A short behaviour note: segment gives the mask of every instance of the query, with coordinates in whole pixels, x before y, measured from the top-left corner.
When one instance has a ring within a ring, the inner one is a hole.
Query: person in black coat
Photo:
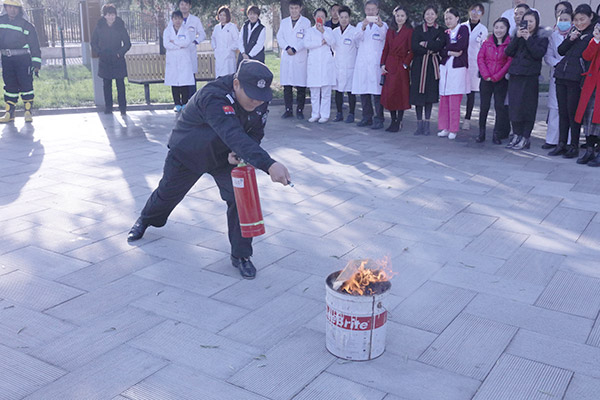
[[[527,24],[527,28],[520,26],[516,34],[505,50],[507,56],[512,57],[512,61],[508,71],[510,75],[508,92],[509,98],[509,113],[514,135],[507,147],[517,150],[525,149],[530,147],[530,137],[535,123],[539,94],[539,77],[541,70],[543,57],[546,53],[548,45],[548,38],[542,34],[539,25],[539,16],[537,12],[529,10],[523,17],[522,22]]]
[[[575,117],[581,92],[582,74],[588,70],[582,58],[582,55],[593,35],[593,23],[594,13],[589,5],[583,4],[576,8],[574,15],[575,26],[558,48],[558,53],[564,58],[554,67],[554,76],[556,80],[556,84],[559,113],[559,142],[556,148],[547,154],[554,156],[562,155],[566,158],[576,158],[579,154],[579,143],[581,124],[575,123]],[[585,164],[591,159],[589,154],[584,158],[577,161],[581,164]],[[571,132],[571,144],[567,147],[569,128]]]
[[[438,16],[437,11],[434,6],[428,6],[423,12],[424,24],[415,28],[412,35],[412,50],[414,55],[410,71],[410,104],[416,105],[417,123],[417,129],[413,135],[429,135],[430,131],[430,120],[433,103],[439,102],[439,82],[440,76],[439,67],[440,57],[438,53],[443,47],[444,43],[443,38],[444,31],[436,22]],[[425,109],[425,119],[423,122],[423,109]]]
[[[116,9],[114,5],[110,4],[105,4],[102,8],[103,17],[98,22],[92,36],[91,46],[93,51],[99,58],[99,67],[98,76],[103,79],[103,87],[105,103],[105,113],[108,114],[112,113],[112,80],[115,79],[117,88],[119,109],[122,115],[126,115],[126,97],[124,79],[127,75],[127,69],[126,62],[124,57],[126,52],[131,48],[131,42],[123,20],[116,15]]]
[[[247,12],[248,20],[244,23],[240,32],[239,45],[239,53],[237,63],[238,67],[243,59],[252,59],[265,63],[265,51],[264,46],[266,35],[265,28],[259,18],[261,10],[258,6],[253,5],[249,7]]]
[[[165,161],[163,176],[157,188],[151,195],[126,239],[130,242],[141,239],[148,226],[163,227],[166,223],[169,215],[203,174],[208,173],[214,178],[222,198],[227,204],[227,215],[232,264],[239,269],[242,276],[247,279],[255,278],[256,270],[249,258],[252,254],[252,239],[242,237],[231,176],[231,172],[239,157],[255,167],[269,174],[272,181],[286,185],[290,183],[290,176],[286,166],[272,159],[260,146],[268,114],[268,102],[272,99],[271,84],[273,76],[265,64],[255,60],[243,60],[235,74],[222,77],[209,83],[192,97],[178,118],[168,143],[169,151]]]

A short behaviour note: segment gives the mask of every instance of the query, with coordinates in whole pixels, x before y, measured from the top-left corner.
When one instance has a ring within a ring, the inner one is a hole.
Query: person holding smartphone
[[[325,8],[319,8],[314,11],[315,25],[307,31],[305,39],[305,45],[308,50],[307,71],[307,85],[310,89],[311,105],[311,117],[308,122],[315,122],[324,123],[328,122],[330,116],[332,87],[336,84],[335,67],[331,45],[334,41],[331,28],[323,26],[327,15]]]
[[[512,61],[508,71],[510,75],[508,92],[509,98],[509,114],[513,130],[513,137],[507,147],[517,150],[528,149],[530,145],[530,138],[535,122],[539,98],[539,76],[541,72],[542,62],[548,46],[548,38],[540,35],[539,23],[539,14],[534,11],[528,11],[523,17],[516,34],[507,47],[505,52],[507,56],[512,57]]]

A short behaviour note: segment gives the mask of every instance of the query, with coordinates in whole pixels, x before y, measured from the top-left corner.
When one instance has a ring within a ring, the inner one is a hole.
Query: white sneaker
[[[443,130],[439,132],[438,132],[437,136],[440,137],[447,137],[449,135],[449,131],[448,131],[445,129]]]
[[[457,134],[455,133],[450,132],[449,134],[448,132],[448,139],[450,140],[454,140],[457,136]]]
[[[329,119],[327,118],[320,118],[318,121],[318,122],[323,124],[324,123],[328,122]]]
[[[470,130],[470,120],[465,119],[462,125],[462,129],[465,130]]]
[[[318,121],[319,119],[319,117],[312,117],[307,121],[313,123]]]

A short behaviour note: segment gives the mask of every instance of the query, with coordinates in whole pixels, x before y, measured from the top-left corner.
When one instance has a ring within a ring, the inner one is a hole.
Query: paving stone
[[[198,266],[194,266],[187,264],[182,264],[169,260],[165,260],[134,272],[134,274],[157,282],[193,292],[208,297],[236,283],[240,279],[235,279],[202,269]]]
[[[170,365],[159,371],[124,391],[123,394],[127,399],[136,400],[153,400],[157,399],[182,400],[218,400],[233,399],[256,400],[267,400],[266,398],[242,389],[238,387],[205,375],[190,368],[178,365]]]
[[[283,231],[266,239],[264,242],[306,252],[310,252],[314,254],[327,257],[330,256],[336,256],[340,257],[354,248],[354,244],[331,239],[327,239],[312,237],[308,237],[305,235],[293,232]]]
[[[24,245],[30,245],[33,243],[38,247],[58,253],[63,254],[75,249],[88,245],[91,241],[91,240],[82,236],[70,233],[44,227],[40,227],[36,226],[36,227],[23,231],[11,235],[11,240],[22,243]]]
[[[468,399],[472,398],[481,383],[477,380],[448,371],[385,352],[380,358],[366,362],[349,362],[345,360],[339,360],[335,362],[326,370],[330,373],[351,380],[355,380],[360,376],[360,382],[367,386],[412,400],[429,400],[434,399],[439,400]]]
[[[587,376],[579,373],[575,373],[567,389],[564,400],[596,400],[600,391],[600,379]]]
[[[585,230],[578,239],[578,243],[584,246],[590,247],[591,248],[597,250],[600,245],[600,223],[590,223]]]
[[[483,380],[492,368],[516,332],[517,328],[490,320],[463,313],[456,318],[420,357],[419,361],[477,379]]]
[[[526,282],[507,279],[492,275],[474,271],[470,268],[466,267],[458,267],[446,266],[439,270],[431,279],[431,280],[449,285],[471,290],[478,292],[504,297],[522,302],[528,304],[533,304],[537,299],[544,289],[544,286],[531,284]]]
[[[584,343],[589,334],[593,322],[585,318],[550,310],[495,296],[484,294],[480,294],[466,307],[464,312],[499,322],[562,339],[580,343]]]
[[[146,295],[155,296],[157,292],[164,288],[164,285],[136,276],[128,276],[109,284],[101,287],[67,302],[58,305],[46,311],[47,314],[78,324],[86,322],[119,309]]]
[[[42,311],[59,304],[79,296],[85,292],[52,281],[43,279],[21,271],[15,271],[1,276],[0,277],[0,297],[10,300],[18,304],[38,311]]]
[[[529,283],[540,285],[546,285],[552,279],[560,264],[564,261],[565,257],[560,255],[553,254],[525,248],[519,248],[495,274],[509,279],[522,280]]]
[[[133,249],[120,254],[90,266],[61,277],[57,280],[68,285],[90,291],[115,281],[143,268],[158,263],[161,259],[147,254],[139,249]]]
[[[196,245],[216,238],[221,236],[220,232],[218,232],[195,225],[191,225],[179,222],[170,222],[162,228],[151,231],[159,236],[180,242],[186,243],[192,245]],[[214,203],[206,202],[202,209],[203,212],[207,212],[206,207]],[[221,212],[225,212],[222,209]]]
[[[263,349],[268,349],[303,325],[323,310],[324,303],[285,293],[252,312],[246,314],[228,327],[219,332],[219,334],[245,344],[259,347]],[[265,324],[266,319],[271,323]]]
[[[0,237],[8,236],[9,235],[32,228],[33,227],[38,225],[34,223],[20,218],[16,218],[7,221],[3,221],[0,227]]]
[[[195,246],[164,238],[160,239],[149,243],[142,244],[140,248],[149,254],[157,257],[164,258],[180,263],[194,266],[202,268],[219,260],[229,255],[209,249],[205,247]]]
[[[478,236],[497,220],[497,218],[483,215],[462,212],[457,214],[438,229],[440,232],[469,237]]]
[[[68,212],[52,209],[47,209],[35,213],[29,214],[23,217],[24,220],[30,221],[39,225],[50,226],[54,229],[66,232],[70,232],[81,228],[87,226],[97,223],[98,221],[94,219],[79,215],[74,215]]]
[[[521,329],[514,338],[507,349],[507,353],[530,360],[554,366],[577,373],[584,374],[596,378],[600,378],[600,363],[597,362],[600,358],[600,348],[559,339],[545,335],[528,331]]]
[[[68,374],[30,395],[25,399],[30,400],[38,399],[42,400],[53,399],[95,399],[102,400],[116,396],[131,386],[156,372],[168,364],[166,360],[160,359],[138,350],[123,345],[103,355],[75,371]]]
[[[476,292],[446,285],[434,282],[426,282],[396,308],[393,311],[393,320],[403,324],[411,326],[427,331],[440,334],[446,328],[475,296]]]
[[[438,336],[437,334],[418,329],[388,320],[386,324],[386,351],[403,357],[408,359],[417,360],[420,355],[427,349]],[[392,316],[396,313],[392,312]],[[322,319],[325,320],[325,315]]]
[[[10,348],[0,344],[0,359],[2,359],[0,366],[0,399],[7,400],[20,399],[37,390],[42,388],[64,375],[66,372],[55,366],[48,364]]]
[[[54,341],[28,349],[28,354],[69,371],[74,371],[100,356],[150,329],[161,322],[164,319],[151,313],[130,307],[126,307],[111,313],[100,317],[87,323],[80,328],[71,331]]]
[[[326,282],[325,278],[320,276],[310,275],[308,278],[298,283],[294,286],[288,289],[287,292],[295,295],[304,297],[315,300],[321,302],[325,299],[326,293]]]
[[[126,241],[126,232],[124,232],[119,234],[102,239],[93,243],[79,248],[73,251],[66,253],[69,256],[94,263],[98,263],[118,255],[137,248],[137,241],[135,245]],[[143,244],[164,239],[159,239],[159,237],[150,233],[144,235]]]
[[[150,353],[154,353],[175,363],[184,365],[218,379],[227,379],[254,359],[264,359],[260,349],[242,344],[204,330],[198,329],[184,323],[172,321],[166,321],[129,342],[130,345]]]
[[[281,343],[265,353],[264,359],[254,360],[243,369],[227,380],[235,385],[275,400],[280,399],[289,399],[299,392],[334,361],[335,357],[328,353],[325,348],[325,338],[323,334],[307,329],[301,329]]]
[[[245,280],[237,281],[233,284],[221,290],[216,284],[212,284],[220,291],[215,294],[206,294],[216,300],[235,305],[249,309],[255,309],[276,298],[284,292],[308,278],[309,274],[283,269],[275,264],[260,271],[260,282]]]
[[[0,343],[9,347],[22,349],[42,345],[64,335],[68,332],[76,328],[75,326],[37,311],[32,310],[15,304],[9,301],[0,301]]]
[[[552,280],[548,285],[537,301],[536,306],[577,315],[591,319],[595,319],[600,309],[600,279],[591,278],[562,271],[558,271]]]
[[[350,399],[373,400],[382,400],[386,395],[386,393],[334,375],[325,372],[320,375],[298,394],[294,398],[294,400],[345,400]]]
[[[54,279],[86,267],[89,263],[59,254],[33,246],[28,246],[0,256],[0,263],[43,278]]]
[[[194,293],[171,287],[164,287],[134,301],[132,305],[178,321],[185,322],[189,324],[211,332],[216,332],[241,319],[247,314],[247,310],[239,307],[214,300]]]
[[[573,373],[563,369],[506,354],[502,356],[481,387],[473,400],[502,400],[506,399],[523,400],[542,400],[550,398],[562,398]]]
[[[574,209],[558,206],[542,221],[541,225],[548,226],[553,230],[572,240],[576,240],[586,228],[594,216],[595,212]]]
[[[586,344],[592,345],[593,346],[600,347],[600,318],[597,318],[593,328],[586,342]]]
[[[457,249],[461,249],[468,245],[472,240],[472,238],[459,235],[446,233],[433,230],[422,229],[415,227],[411,227],[399,224],[396,225],[382,233],[384,235],[406,239],[414,242],[427,243],[435,245],[445,245],[452,244],[453,247]]]
[[[526,235],[492,229],[490,228],[476,238],[466,249],[474,252],[496,257],[508,259],[523,243],[527,239]]]

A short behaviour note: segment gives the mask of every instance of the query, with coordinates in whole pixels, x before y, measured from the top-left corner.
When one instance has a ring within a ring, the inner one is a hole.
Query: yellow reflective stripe
[[[32,61],[34,62],[38,62],[40,63],[42,62],[41,58],[37,57],[32,57]]]
[[[253,226],[264,225],[264,221],[262,220],[260,221],[255,223],[243,224],[245,223],[240,223],[240,226],[246,227]]]
[[[9,24],[0,24],[0,28],[16,30],[16,31],[23,32],[23,28]]]

